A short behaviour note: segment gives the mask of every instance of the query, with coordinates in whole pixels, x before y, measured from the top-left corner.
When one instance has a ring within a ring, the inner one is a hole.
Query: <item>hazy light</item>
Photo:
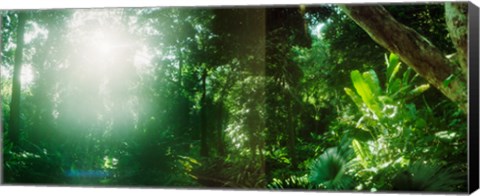
[[[125,40],[117,36],[114,32],[110,32],[104,29],[97,29],[92,33],[88,33],[81,39],[85,41],[81,45],[82,50],[85,52],[82,60],[86,61],[89,66],[100,66],[104,68],[112,65],[115,61],[119,60],[123,57],[120,55],[123,48],[126,45]],[[99,69],[95,71],[100,71]]]
[[[323,23],[319,23],[319,24],[312,27],[311,32],[312,35],[315,36],[320,39],[322,38],[322,36],[321,32],[323,28],[326,25]]]
[[[93,37],[88,39],[88,41],[92,43],[87,43],[89,47],[91,47],[96,54],[95,55],[99,58],[117,58],[117,56],[113,56],[111,55],[115,55],[116,50],[118,50],[121,46],[121,44],[119,44],[123,41],[118,39],[115,39],[115,35],[113,33],[105,32],[104,30],[100,29],[95,32]],[[109,34],[111,35],[106,35]]]
[[[27,87],[31,85],[34,79],[34,76],[33,71],[31,65],[23,65],[20,77],[22,88]]]
[[[38,24],[36,23],[30,23],[31,25],[31,29],[25,33],[24,37],[24,41],[26,45],[35,39],[40,36],[44,39],[45,39],[48,34],[48,32],[46,29],[40,28]]]
[[[75,52],[74,56],[76,56],[75,62],[82,64],[85,68],[95,70],[95,72],[100,72],[104,71],[125,58],[123,54],[126,48],[130,47],[132,39],[125,34],[126,26],[118,19],[120,18],[117,11],[99,10],[80,10],[75,13],[73,18],[69,25],[71,41],[71,47]]]
[[[93,122],[92,130],[109,132],[114,130],[118,126],[126,126],[134,122],[138,113],[138,102],[128,102],[136,96],[131,89],[136,82],[137,71],[144,71],[135,66],[148,67],[152,58],[147,47],[140,43],[139,39],[128,32],[127,22],[121,20],[121,12],[117,10],[77,10],[68,25],[68,47],[69,45],[67,64],[69,71],[62,80],[67,81],[66,87],[76,91],[75,97],[63,98],[62,103],[64,109],[53,116],[82,116],[82,120]],[[64,123],[79,123],[79,121],[70,122],[70,118],[61,118],[65,119]],[[110,168],[110,163],[115,164],[117,160],[108,158]]]

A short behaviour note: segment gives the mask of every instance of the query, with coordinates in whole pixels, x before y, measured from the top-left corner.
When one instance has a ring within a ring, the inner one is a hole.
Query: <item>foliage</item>
[[[13,150],[13,143],[8,140],[3,140],[3,146],[2,150],[4,163],[3,167],[4,175],[4,181],[9,182],[17,182],[25,184],[34,184],[38,183],[47,184],[59,184],[65,182],[64,173],[65,165],[60,165],[61,156],[54,152],[49,152],[45,149],[40,149],[36,146],[32,144],[28,145],[31,147],[27,150],[22,150],[17,152]],[[47,176],[44,172],[48,172]]]
[[[456,191],[458,185],[465,182],[466,176],[463,176],[459,173],[454,171],[450,168],[443,168],[437,165],[429,165],[419,162],[415,162],[408,167],[399,172],[392,180],[393,190],[416,191],[441,192]]]
[[[295,176],[291,176],[288,178],[282,180],[274,178],[271,183],[267,185],[267,188],[272,189],[303,189],[303,190],[307,189],[312,189],[313,187],[311,183],[309,181],[307,175],[306,175],[299,177]]]
[[[350,161],[351,159],[348,151],[345,147],[341,148],[335,147],[328,149],[317,159],[313,162],[310,170],[309,181],[314,184],[318,187],[332,190],[350,190],[354,183],[352,177],[347,174],[347,171],[350,166]]]
[[[467,172],[467,155],[466,116],[452,103],[419,77],[394,54],[385,56],[386,66],[379,66],[386,51],[377,45],[334,5],[316,6],[303,6],[256,8],[140,8],[80,10],[48,10],[24,11],[30,15],[26,23],[24,49],[17,52],[16,33],[19,11],[2,11],[1,78],[3,179],[6,184],[39,184],[105,186],[174,187],[341,190],[408,190],[399,182],[409,179],[418,190],[439,191],[464,191],[467,185],[461,180]],[[445,26],[441,21],[439,5],[398,6],[386,6],[401,21],[424,33],[447,51],[454,47],[440,30]],[[20,113],[16,114],[9,109],[12,95],[14,55],[23,52],[21,80]],[[13,130],[8,121],[12,115],[20,118],[19,141],[13,142],[4,136]]]
[[[429,84],[421,84],[414,87],[416,76],[411,76],[411,70],[407,69],[402,75],[399,71],[401,68],[401,63],[395,54],[392,54],[386,59],[387,71],[385,90],[382,90],[377,76],[374,71],[365,72],[362,74],[356,70],[351,72],[351,78],[355,88],[356,92],[346,87],[345,92],[349,95],[363,114],[355,124],[359,131],[367,131],[372,137],[366,140],[353,140],[351,145],[356,155],[357,169],[354,173],[357,178],[362,179],[363,184],[356,188],[369,188],[373,190],[388,189],[392,188],[390,182],[392,182],[391,176],[406,167],[410,167],[418,173],[417,166],[411,162],[423,160],[430,163],[434,163],[433,160],[425,159],[424,153],[429,152],[430,148],[421,152],[417,151],[414,141],[418,141],[427,136],[424,131],[427,129],[426,119],[430,117],[423,114],[417,111],[415,104],[408,101],[424,92],[429,88]],[[433,176],[439,170],[431,170]],[[417,176],[420,182],[423,176]]]

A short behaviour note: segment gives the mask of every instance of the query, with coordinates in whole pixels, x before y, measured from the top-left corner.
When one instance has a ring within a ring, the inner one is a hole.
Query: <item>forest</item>
[[[81,9],[1,10],[1,73],[2,183],[13,185],[184,188],[217,189],[330,191],[334,190],[375,192],[382,191],[467,192],[467,72],[467,3],[418,3],[413,4],[363,5],[336,4],[250,7],[160,7]]]

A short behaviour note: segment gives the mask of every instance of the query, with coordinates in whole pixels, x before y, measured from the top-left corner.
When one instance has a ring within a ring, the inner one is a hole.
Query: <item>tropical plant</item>
[[[389,189],[389,179],[385,179],[384,176],[390,176],[397,170],[407,165],[412,157],[411,149],[413,144],[408,142],[416,135],[413,132],[425,126],[425,120],[417,115],[416,108],[414,104],[408,101],[429,89],[429,85],[425,83],[414,87],[416,76],[412,76],[412,70],[408,69],[400,76],[401,63],[398,57],[393,53],[386,57],[386,75],[385,90],[382,90],[378,77],[375,71],[371,70],[363,73],[357,70],[351,71],[351,78],[355,91],[345,87],[345,91],[358,107],[362,115],[359,120],[355,123],[356,127],[360,131],[369,133],[371,137],[363,140],[357,139],[352,140],[351,144],[356,156],[354,159],[356,163],[357,169],[354,175],[358,178],[362,179],[363,185],[356,188],[360,189],[368,187],[372,190],[381,189]]]
[[[321,188],[337,190],[345,190],[352,189],[354,183],[353,178],[349,175],[347,173],[348,168],[350,167],[351,153],[348,147],[344,145],[339,147],[333,147],[328,149],[313,162],[310,170],[309,181],[317,187],[315,188]]]
[[[393,190],[416,191],[423,191],[438,192],[453,191],[457,190],[458,185],[465,182],[467,176],[462,176],[460,173],[456,172],[450,168],[444,168],[437,165],[428,165],[424,163],[420,162],[415,162],[408,167],[400,171],[395,176],[392,181]]]
[[[301,176],[297,176],[293,175],[285,179],[282,179],[274,178],[271,183],[267,185],[267,188],[272,189],[312,189],[315,187],[309,182],[308,175]]]
[[[244,188],[350,190],[374,190],[409,189],[401,186],[398,181],[414,182],[418,190],[466,190],[467,183],[454,184],[457,179],[441,173],[452,171],[467,174],[467,117],[461,109],[438,90],[439,84],[453,87],[461,74],[439,74],[440,83],[431,83],[432,89],[410,69],[394,54],[385,56],[386,66],[381,66],[385,50],[375,42],[336,5],[308,6],[197,9],[168,8],[18,11],[5,11],[1,16],[0,93],[2,105],[2,179],[9,184],[27,183],[102,186],[153,186],[213,188]],[[431,43],[441,42],[442,50],[450,54],[455,50],[446,31],[436,31],[445,27],[443,5],[386,6],[399,21],[424,34],[431,34]],[[435,178],[443,178],[446,182],[431,182]],[[428,164],[441,169],[424,169]],[[421,167],[411,163],[424,163]]]

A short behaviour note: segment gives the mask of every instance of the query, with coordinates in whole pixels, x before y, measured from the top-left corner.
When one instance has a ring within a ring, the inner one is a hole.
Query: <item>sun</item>
[[[89,41],[92,43],[88,43],[95,53],[101,58],[105,58],[115,54],[120,48],[121,43],[122,45],[122,40],[118,38],[117,39],[115,34],[111,32],[106,32],[105,30],[99,29],[93,33],[93,37],[91,37]]]
[[[125,59],[127,51],[134,51],[132,48],[135,39],[130,35],[128,34],[127,29],[118,12],[114,11],[98,10],[82,10],[74,13],[71,21],[69,24],[69,45],[70,43],[72,61],[77,64],[81,64],[82,69],[95,70],[97,72],[107,70],[117,65]]]
[[[107,29],[98,28],[90,32],[86,32],[82,38],[83,42],[80,43],[81,51],[85,51],[81,60],[82,60],[93,66],[108,66],[114,64],[118,60],[122,58],[122,52],[125,46],[127,45],[126,40],[119,36],[114,32],[112,32]]]

